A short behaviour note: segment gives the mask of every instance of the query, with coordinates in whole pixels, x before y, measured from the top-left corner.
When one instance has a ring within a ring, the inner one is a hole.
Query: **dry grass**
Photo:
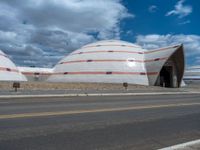
[[[20,87],[22,89],[26,89],[30,90],[30,89],[34,90],[38,90],[58,89],[71,89],[88,90],[113,90],[124,89],[123,85],[121,84],[103,83],[57,83],[39,82],[21,82]],[[130,85],[129,84],[128,89],[160,89],[160,87],[147,86],[137,85]],[[0,82],[0,89],[6,90],[8,89],[12,89],[12,86],[13,82]]]

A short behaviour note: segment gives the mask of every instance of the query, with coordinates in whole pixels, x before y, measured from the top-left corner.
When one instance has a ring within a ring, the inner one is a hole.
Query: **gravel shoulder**
[[[123,93],[133,93],[154,92],[200,92],[200,85],[188,85],[184,87],[180,88],[166,88],[154,86],[131,85],[128,85],[128,89],[126,90],[123,86],[122,84],[102,83],[59,83],[39,82],[22,82],[20,83],[20,87],[16,93],[12,87],[13,83],[14,82],[0,82],[0,95],[21,95],[26,94],[24,95],[35,94],[63,94],[80,93],[78,94],[85,93]]]

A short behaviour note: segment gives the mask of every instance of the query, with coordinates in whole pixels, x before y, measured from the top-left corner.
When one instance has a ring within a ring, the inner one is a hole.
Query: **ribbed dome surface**
[[[144,60],[143,52],[146,51],[139,46],[127,42],[115,40],[107,40],[105,41],[101,41],[94,43],[86,45],[79,49],[74,51],[70,54],[62,59],[54,68],[54,74],[49,79],[50,81],[67,82],[103,82],[110,83],[117,82],[115,83],[127,82],[131,81],[135,83],[144,82],[142,83],[148,84],[148,80],[146,75],[140,76],[141,73],[145,73],[146,70],[143,63],[139,62]],[[140,81],[132,79],[138,78],[136,77],[140,77]]]
[[[88,44],[84,46],[83,47],[83,48],[93,46],[118,46],[129,47],[140,48],[141,50],[141,46],[134,44],[124,41],[116,40],[102,40],[104,41],[99,41],[94,43]]]
[[[24,75],[21,74],[18,69],[13,62],[9,59],[7,55],[5,55],[0,49],[0,61],[1,59],[0,64],[0,81],[26,81],[26,77],[25,79]]]

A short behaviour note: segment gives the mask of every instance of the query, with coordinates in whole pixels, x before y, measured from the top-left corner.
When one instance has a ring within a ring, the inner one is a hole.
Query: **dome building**
[[[26,77],[23,75],[21,73],[15,65],[8,57],[9,56],[5,55],[0,49],[0,61],[1,59],[0,64],[0,81],[27,81]]]
[[[200,66],[190,66],[192,67],[188,67],[185,72],[183,80],[185,81],[185,83],[191,84],[189,83],[196,84],[200,84]]]
[[[54,68],[52,75],[48,79],[48,81],[55,82],[97,82],[106,83],[124,83],[144,85],[151,85],[169,87],[179,87],[181,83],[183,77],[184,69],[184,53],[182,45],[177,45],[154,50],[146,50],[137,45],[127,42],[115,40],[106,40],[86,45],[79,49],[74,51],[60,60]]]
[[[32,82],[36,81],[40,82],[42,81],[46,81],[49,76],[53,73],[53,69],[51,68],[46,68],[30,67],[18,67],[18,70],[25,76],[28,81],[34,81]]]

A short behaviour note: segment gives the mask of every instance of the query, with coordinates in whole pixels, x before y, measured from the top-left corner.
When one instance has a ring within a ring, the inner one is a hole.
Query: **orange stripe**
[[[108,74],[123,75],[156,75],[159,73],[157,72],[117,72],[113,71],[115,72],[66,72],[52,73],[55,75],[104,75]]]
[[[111,45],[103,45],[99,44],[98,46],[98,44],[94,46],[84,46],[83,48],[97,47],[108,46],[117,46],[126,47],[130,47],[141,48],[137,46],[132,46],[123,44],[119,45],[118,44],[114,45],[115,44]]]
[[[0,71],[15,72],[20,72],[18,70],[4,67],[0,67]]]
[[[22,74],[27,75],[36,75],[36,73],[38,73],[38,75],[52,75],[54,73],[46,73],[33,72],[21,72]]]
[[[158,58],[146,60],[136,60],[132,59],[128,60],[114,59],[108,59],[94,60],[90,59],[92,60],[81,60],[67,61],[59,63],[60,64],[65,64],[74,63],[89,62],[141,62],[142,63],[147,62],[151,62],[163,60],[168,59],[168,57],[164,57],[162,58]]]
[[[111,52],[110,53],[114,52],[121,53],[128,53],[139,54],[143,54],[143,52],[130,51],[116,50],[110,50],[104,51],[106,50],[103,50],[99,51],[92,51],[84,52],[80,52],[69,54],[72,55],[83,54],[96,53],[106,53],[109,52],[107,53]]]
[[[105,72],[68,72],[67,74],[73,75],[80,74],[105,74]]]
[[[128,75],[156,75],[159,73],[157,72],[114,72],[116,71],[112,72],[100,72],[89,71],[85,72],[66,72],[50,73],[42,73],[38,75],[64,75],[62,74],[69,75],[85,75],[83,74],[88,75],[100,75],[104,74],[102,75],[109,74]],[[22,72],[22,74],[27,75],[34,75],[34,73],[32,72]]]
[[[176,48],[180,46],[172,46],[170,47],[158,49],[153,50],[145,52],[145,54],[154,53],[155,52],[167,50],[171,48]]]

